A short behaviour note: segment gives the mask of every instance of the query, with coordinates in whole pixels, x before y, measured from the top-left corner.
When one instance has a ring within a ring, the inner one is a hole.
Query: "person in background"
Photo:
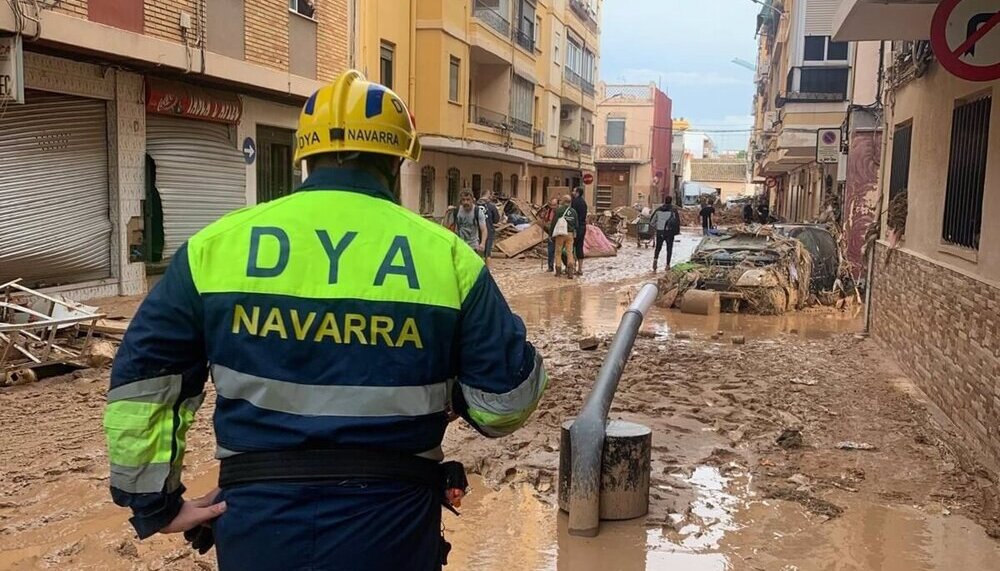
[[[455,213],[455,233],[473,249],[482,255],[486,247],[488,232],[485,210],[476,204],[472,192],[464,189],[460,194],[460,204]]]
[[[704,236],[709,234],[709,230],[713,228],[712,217],[715,213],[715,208],[710,204],[712,203],[705,202],[699,214],[701,219]]]
[[[666,196],[665,201],[653,214],[650,224],[655,230],[656,234],[653,267],[653,272],[657,271],[659,257],[662,247],[666,244],[667,262],[665,267],[669,269],[671,265],[674,240],[680,231],[680,217],[672,206],[673,196]]]
[[[573,247],[577,223],[575,210],[571,206],[571,199],[570,195],[564,195],[560,200],[556,213],[548,229],[549,236],[554,240],[555,260],[555,270],[556,276],[562,276],[563,263],[561,258],[562,252],[566,251],[566,261],[565,270],[567,277],[572,278],[575,266]],[[565,229],[559,228],[561,219],[565,221]]]
[[[576,259],[576,275],[583,275],[583,262],[585,255],[584,250],[585,238],[587,230],[588,206],[585,200],[583,187],[575,187],[572,192],[572,200],[571,205],[576,214],[578,225],[574,240],[574,255]]]
[[[550,231],[559,205],[558,198],[552,198],[549,202],[544,213],[542,215],[541,220],[543,223],[543,228],[548,232],[547,257],[547,272],[554,272],[555,250],[555,243]]]
[[[486,222],[487,235],[482,254],[487,268],[489,268],[495,239],[495,227],[500,221],[500,213],[496,206],[492,200],[492,192],[489,190],[485,190],[481,193],[481,197],[478,202],[478,206],[483,209]]]
[[[770,220],[769,206],[765,197],[765,199],[760,202],[757,208],[758,219],[761,224],[768,224]]]
[[[754,210],[751,202],[747,202],[743,209],[743,219],[745,224],[749,224],[753,223],[754,214]]]

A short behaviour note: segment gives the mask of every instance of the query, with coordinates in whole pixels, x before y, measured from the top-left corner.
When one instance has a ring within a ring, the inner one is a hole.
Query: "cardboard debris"
[[[539,225],[533,225],[526,229],[496,244],[497,248],[508,257],[514,257],[539,244],[545,242],[547,235]]]

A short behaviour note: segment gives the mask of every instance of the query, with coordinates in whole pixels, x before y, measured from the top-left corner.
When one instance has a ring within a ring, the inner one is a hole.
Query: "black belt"
[[[223,488],[236,485],[263,482],[301,482],[358,479],[371,479],[401,481],[424,485],[436,491],[443,490],[449,478],[439,462],[405,453],[379,450],[325,449],[296,450],[241,453],[221,460],[219,486]]]

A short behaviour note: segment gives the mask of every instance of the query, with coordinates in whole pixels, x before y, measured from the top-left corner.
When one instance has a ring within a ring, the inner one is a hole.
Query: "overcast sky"
[[[748,0],[604,0],[601,43],[601,79],[609,83],[627,82],[634,83],[660,82],[672,100],[674,117],[686,117],[694,126],[708,130],[749,128],[752,124],[753,72],[730,62],[736,57],[755,63],[756,57],[755,24],[760,6]],[[729,134],[709,133],[721,149],[745,150],[749,133]]]

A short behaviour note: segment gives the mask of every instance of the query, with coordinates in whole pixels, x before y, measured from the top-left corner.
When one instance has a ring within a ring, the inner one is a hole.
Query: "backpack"
[[[675,235],[680,233],[680,223],[679,216],[676,210],[670,209],[670,217],[667,222],[666,227],[667,233]]]
[[[485,218],[488,226],[491,227],[495,226],[499,221],[499,212],[495,205],[490,201],[483,201],[478,204],[483,210],[485,214]]]
[[[569,234],[568,226],[568,222],[566,218],[568,213],[570,209],[568,207],[563,215],[557,220],[553,229],[552,236],[554,237],[565,236]]]

